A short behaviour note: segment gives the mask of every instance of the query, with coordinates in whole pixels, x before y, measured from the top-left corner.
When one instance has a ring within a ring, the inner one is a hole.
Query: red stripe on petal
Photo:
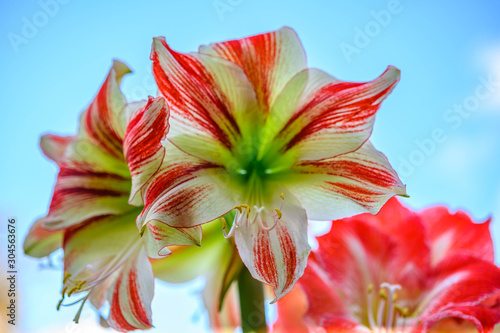
[[[132,269],[128,274],[128,291],[130,302],[129,304],[134,315],[135,319],[139,320],[142,325],[146,327],[151,326],[151,324],[147,313],[144,307],[139,290],[138,289],[139,285],[138,278],[136,270]]]
[[[305,55],[298,37],[294,31],[285,27],[280,30],[240,39],[223,42],[200,47],[200,52],[228,60],[236,64],[241,67],[254,88],[259,105],[264,112],[269,112],[271,105],[287,83],[295,74],[306,68],[306,62]]]
[[[363,99],[355,94],[371,83],[357,83],[343,82],[325,86],[320,89],[314,94],[312,99],[294,114],[283,130],[284,131],[292,124],[314,108],[319,107],[324,110],[314,115],[313,119],[297,133],[287,145],[286,149],[289,149],[308,137],[320,131],[334,127],[340,131],[349,132],[357,132],[365,129],[360,126],[366,123],[373,117],[380,107],[377,101],[393,89],[395,82],[387,88],[368,98]],[[351,99],[356,99],[355,103]]]
[[[172,117],[180,120],[184,119],[200,129],[208,133],[226,147],[230,149],[232,145],[227,129],[234,135],[240,132],[239,128],[234,117],[228,108],[229,103],[226,97],[222,93],[214,77],[200,61],[193,56],[179,53],[172,50],[163,39],[157,39],[171,58],[165,59],[165,63],[160,59],[155,41],[151,56],[153,63],[153,72],[160,91],[167,100],[172,113]],[[221,121],[228,123],[228,128],[221,128],[221,124],[217,122],[216,117]]]
[[[186,163],[173,164],[166,170],[164,170],[156,176],[155,180],[149,185],[144,198],[145,206],[147,207],[157,199],[161,194],[181,185],[195,178],[196,178],[196,173],[205,169],[220,168],[220,166],[214,164],[201,162],[200,164]]]
[[[165,139],[169,128],[168,119],[169,113],[164,98],[154,98],[150,97],[146,105],[131,117],[128,123],[124,138],[124,151],[126,160],[131,174],[132,180],[131,201],[136,194],[160,167],[164,157],[165,151],[161,141]]]
[[[91,165],[87,165],[80,163],[76,164],[75,162],[70,165],[64,164],[60,166],[60,170],[58,176],[62,178],[73,177],[87,177],[98,178],[104,180],[113,180],[126,181],[130,179],[124,177],[117,174],[105,172],[93,171],[91,169]]]
[[[111,155],[120,159],[123,159],[122,144],[122,138],[119,133],[119,113],[126,104],[126,100],[119,90],[119,85],[123,76],[131,71],[124,63],[115,61],[106,79],[93,102],[90,105],[83,115],[83,127],[90,140],[104,151]]]
[[[276,269],[276,262],[272,248],[269,236],[269,232],[260,230],[255,239],[253,248],[254,256],[254,260],[256,271],[262,278],[265,282],[275,287],[276,288],[279,283],[279,275]]]
[[[296,270],[298,265],[297,254],[296,246],[286,228],[280,224],[276,227],[277,229],[277,233],[280,244],[282,254],[283,258],[283,262],[286,270],[286,282],[282,289],[283,290],[287,290],[295,282],[296,276]]]
[[[151,107],[154,100],[151,96],[147,105],[139,113],[134,116],[128,124],[127,131],[124,141],[124,145],[127,149],[126,159],[132,175],[133,176],[137,174],[139,168],[147,164],[149,160],[158,150],[162,149],[161,140],[163,140],[168,129],[168,112],[159,112],[152,122],[145,123],[143,118],[147,109]],[[165,104],[163,104],[163,108],[165,111]]]
[[[114,286],[115,288],[113,294],[112,301],[110,305],[110,318],[109,318],[114,325],[112,325],[114,329],[124,332],[136,330],[137,328],[129,324],[127,320],[124,317],[121,311],[120,302],[120,286],[122,282],[122,275],[120,275]]]
[[[245,70],[245,73],[255,89],[259,104],[263,106],[264,110],[269,110],[269,98],[273,89],[270,85],[272,78],[269,72],[276,66],[276,56],[278,51],[275,46],[276,42],[276,37],[275,33],[270,33],[253,36],[239,40],[234,40],[215,45],[216,51],[225,58],[237,64]]]

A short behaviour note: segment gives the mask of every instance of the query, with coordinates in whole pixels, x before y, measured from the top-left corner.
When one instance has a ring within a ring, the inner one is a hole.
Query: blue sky
[[[42,133],[72,134],[76,132],[79,114],[92,99],[105,76],[113,58],[126,62],[136,72],[125,79],[123,86],[125,95],[132,101],[155,94],[149,57],[152,37],[163,35],[174,49],[185,52],[194,51],[202,44],[246,36],[290,26],[298,33],[306,51],[309,66],[319,68],[345,81],[370,81],[383,72],[387,65],[395,65],[402,70],[402,80],[378,113],[372,140],[377,148],[385,153],[406,184],[410,198],[403,200],[408,206],[419,209],[436,204],[444,204],[453,209],[464,209],[480,222],[493,216],[492,230],[498,257],[500,246],[500,62],[500,38],[499,3],[495,1],[457,2],[401,1],[291,1],[233,0],[112,2],[68,0],[57,2],[47,0],[18,2],[2,0],[0,4],[0,89],[3,104],[0,134],[3,143],[0,147],[2,187],[0,194],[0,216],[3,226],[9,216],[18,219],[18,246],[33,221],[47,212],[57,168],[41,154],[37,141]],[[39,263],[18,253],[20,297],[19,332],[53,332],[75,327],[67,326],[77,309],[68,308],[58,313],[54,310],[59,297],[60,271],[39,268]],[[207,321],[196,293],[203,287],[203,280],[183,286],[157,286],[153,308],[156,331],[202,331],[207,329]],[[92,311],[88,308],[86,326],[94,322]]]

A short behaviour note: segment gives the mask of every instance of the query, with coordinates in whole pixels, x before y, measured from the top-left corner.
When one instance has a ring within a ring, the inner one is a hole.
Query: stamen
[[[380,327],[382,327],[383,323],[383,317],[385,309],[387,294],[385,290],[381,289],[379,293],[380,298],[378,306],[376,327],[377,326]]]
[[[64,293],[62,299],[58,302],[57,309],[57,311],[59,311],[63,301],[64,301]]]
[[[282,217],[282,213],[280,209],[276,208],[275,207],[275,211],[276,211],[278,215],[278,219],[281,219]]]
[[[405,330],[407,319],[407,318],[409,314],[409,310],[407,307],[403,308],[397,305],[395,305],[395,308],[398,314],[403,317],[402,326],[402,330],[400,331],[404,332]]]
[[[83,299],[82,303],[74,319],[74,321],[77,325],[79,322],[79,321],[83,307],[90,294],[89,292]]]
[[[279,221],[279,219],[275,219],[274,224],[270,227],[265,226],[259,214],[259,224],[261,228],[265,231],[271,231],[275,228]]]
[[[240,206],[246,209],[246,216],[247,220],[249,218],[250,210],[250,206],[246,204],[241,204]]]
[[[144,224],[139,231],[140,238],[141,236],[142,238],[146,230],[147,226],[147,224]]]
[[[71,296],[73,292],[78,291],[78,287],[76,286],[74,286],[74,287],[70,289],[67,295],[68,295],[69,298]]]
[[[226,234],[226,230],[225,232],[227,226],[226,221],[224,217],[221,217],[223,226],[223,236],[227,239],[231,238],[233,236],[236,223],[234,222],[228,234]]]
[[[69,272],[65,271],[64,270],[63,284],[63,286],[70,277],[71,275]]]
[[[368,287],[367,291],[368,293],[368,300],[367,304],[368,308],[367,310],[368,314],[368,318],[369,324],[371,328],[374,328],[376,325],[373,315],[373,284],[369,284]]]

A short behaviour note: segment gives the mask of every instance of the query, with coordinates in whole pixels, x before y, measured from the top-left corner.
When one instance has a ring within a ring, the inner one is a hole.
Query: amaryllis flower
[[[464,212],[450,213],[445,207],[435,207],[416,213],[405,208],[395,199],[391,199],[376,216],[365,214],[333,222],[330,232],[318,238],[318,249],[311,254],[304,274],[293,291],[278,303],[278,320],[274,327],[276,332],[400,332],[411,333],[432,331],[441,332],[468,332],[475,326],[479,332],[490,332],[496,323],[500,322],[500,269],[494,265],[493,246],[489,230],[489,222],[477,224]]]
[[[164,163],[143,190],[145,207],[137,226],[142,228],[152,221],[160,221],[172,227],[184,228],[196,226],[216,219],[233,210],[237,213],[233,220],[226,220],[225,234],[233,236],[241,258],[254,278],[273,286],[277,298],[282,297],[302,274],[310,248],[307,242],[307,219],[324,220],[344,217],[363,212],[376,213],[393,194],[405,195],[405,188],[385,157],[367,141],[371,133],[376,111],[399,80],[400,71],[391,66],[378,78],[368,83],[354,83],[341,81],[320,70],[307,68],[303,49],[295,33],[288,27],[274,32],[200,47],[199,52],[184,54],[172,50],[163,37],[155,38],[152,47],[153,72],[161,94],[166,99],[170,109],[170,131],[165,142],[166,152]]]
[[[159,258],[171,253],[166,246],[173,244],[180,245],[199,244],[201,237],[201,227],[174,229],[162,223],[151,222],[139,235],[135,221],[142,209],[141,189],[145,183],[160,167],[165,151],[161,143],[168,130],[168,108],[163,98],[150,98],[146,101],[128,105],[119,87],[122,76],[131,71],[123,63],[115,61],[104,83],[94,100],[82,114],[78,135],[69,137],[46,135],[41,138],[41,147],[45,155],[57,163],[59,170],[48,215],[33,225],[24,243],[25,253],[35,257],[44,257],[60,247],[64,249],[64,270],[62,299],[58,306],[68,303],[65,298],[82,293],[81,306],[75,318],[77,322],[85,300],[89,299],[96,308],[101,308],[107,302],[110,308],[107,324],[119,331],[151,328],[151,301],[153,296],[154,278],[149,258]]]

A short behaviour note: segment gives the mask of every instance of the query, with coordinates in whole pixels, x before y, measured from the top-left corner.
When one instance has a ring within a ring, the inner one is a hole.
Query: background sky
[[[112,2],[72,0],[10,1],[0,0],[0,91],[1,95],[0,148],[0,220],[1,260],[5,260],[6,218],[15,217],[18,223],[17,237],[19,249],[30,224],[47,212],[57,171],[55,165],[43,156],[38,146],[39,136],[45,133],[71,135],[76,132],[79,114],[93,98],[108,71],[114,57],[126,62],[135,72],[124,79],[123,90],[130,101],[144,98],[157,92],[150,72],[151,64],[149,57],[152,37],[163,35],[174,50],[185,52],[196,51],[201,44],[243,37],[290,26],[297,32],[305,48],[309,66],[319,68],[340,79],[351,81],[368,81],[380,75],[388,65],[397,66],[402,72],[401,81],[379,110],[372,138],[375,146],[385,153],[406,184],[410,198],[402,201],[407,205],[419,209],[437,204],[467,211],[479,222],[493,216],[492,232],[496,247],[497,263],[500,256],[500,30],[498,1],[358,1],[297,1],[229,0]],[[55,310],[60,294],[61,272],[57,269],[43,269],[38,262],[18,252],[19,287],[17,332],[97,332],[93,311],[86,306],[79,327],[71,323],[77,307]],[[203,287],[203,279],[183,286],[168,286],[157,282],[153,310],[154,330],[176,332],[206,332],[208,325],[198,293]]]

